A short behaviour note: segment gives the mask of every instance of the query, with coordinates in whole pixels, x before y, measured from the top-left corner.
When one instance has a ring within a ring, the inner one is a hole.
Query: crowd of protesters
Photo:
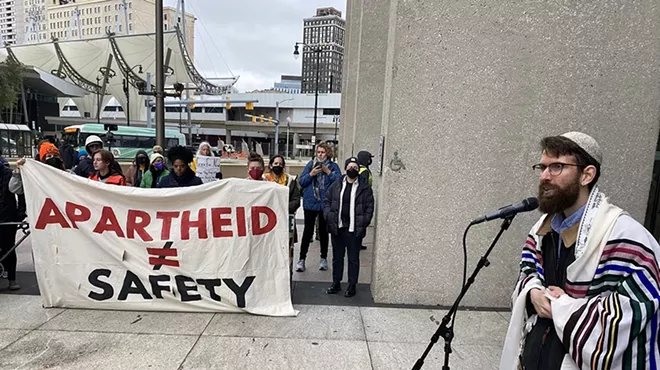
[[[333,253],[332,270],[333,282],[326,292],[333,295],[341,290],[345,254],[348,260],[348,287],[345,293],[347,297],[355,295],[359,271],[359,250],[374,212],[374,200],[371,188],[371,173],[368,168],[371,163],[371,153],[361,151],[358,156],[347,159],[344,164],[345,176],[334,159],[332,147],[324,142],[316,147],[315,158],[309,161],[299,177],[287,173],[285,157],[278,155],[271,157],[267,167],[262,156],[251,152],[247,160],[247,179],[253,181],[272,182],[289,188],[289,203],[290,258],[293,262],[293,246],[299,240],[294,216],[302,203],[304,214],[304,226],[302,235],[300,255],[295,267],[296,271],[302,273],[306,270],[305,262],[316,227],[321,249],[319,270],[329,269],[328,259],[329,241],[332,241]],[[176,146],[168,149],[166,154],[161,146],[154,146],[151,156],[144,150],[139,150],[125,174],[111,152],[104,149],[103,139],[91,134],[86,140],[84,149],[77,150],[63,146],[58,147],[53,143],[45,140],[39,143],[36,160],[63,171],[109,185],[148,188],[173,188],[203,185],[202,179],[196,175],[198,156],[215,157],[208,141],[201,143],[196,155],[188,147]],[[25,219],[24,194],[21,170],[26,160],[20,158],[16,163],[16,169],[12,170],[6,160],[0,157],[0,223],[19,223]],[[16,290],[21,289],[16,280],[16,256],[14,244],[17,229],[16,225],[0,226],[0,260],[9,281],[9,289]],[[215,178],[222,179],[222,174],[219,168]]]

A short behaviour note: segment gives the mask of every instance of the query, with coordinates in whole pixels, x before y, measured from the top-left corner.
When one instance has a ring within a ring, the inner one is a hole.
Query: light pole
[[[285,102],[294,100],[294,98],[290,98],[281,101],[277,101],[276,104],[276,112],[275,123],[276,127],[275,134],[275,149],[273,153],[273,155],[275,155],[279,154],[279,127],[280,121],[279,116],[280,118],[279,111],[279,104]],[[288,140],[288,136],[287,135],[287,140]]]
[[[287,133],[286,152],[286,157],[289,158],[290,158],[289,153],[289,135],[291,122],[291,118],[289,117],[287,117]]]
[[[123,91],[125,95],[126,99],[126,110],[125,114],[127,121],[127,126],[130,126],[130,83],[128,79],[127,72],[124,75],[123,82],[122,80],[123,86]],[[142,65],[137,65],[130,69],[132,70],[139,67],[139,69],[138,73],[141,74],[143,73]]]
[[[314,120],[313,128],[312,141],[313,145],[316,145],[316,134],[318,110],[319,85],[320,73],[320,55],[322,51],[321,47],[312,47],[302,42],[297,42],[294,47],[294,52],[293,54],[295,59],[298,59],[300,55],[299,49],[299,45],[302,45],[311,49],[312,52],[316,53],[316,69],[315,92]]]
[[[164,103],[165,93],[164,88],[165,84],[164,61],[164,38],[163,1],[157,0],[155,3],[155,15],[156,19],[155,26],[155,31],[156,35],[155,40],[155,54],[156,74],[155,78],[156,82],[155,101],[156,112],[155,116],[156,120],[155,124],[156,128],[156,144],[166,149],[165,132],[165,108]]]

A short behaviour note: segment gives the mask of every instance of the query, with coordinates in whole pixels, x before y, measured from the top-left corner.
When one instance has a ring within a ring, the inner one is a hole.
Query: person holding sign
[[[141,188],[156,188],[159,182],[164,178],[169,175],[170,171],[165,167],[164,158],[161,154],[153,153],[150,157],[150,163],[149,170],[145,172],[140,185]]]
[[[176,146],[168,150],[168,158],[172,166],[172,171],[159,182],[157,186],[159,188],[166,188],[185,187],[201,185],[203,184],[202,180],[196,176],[194,171],[189,166],[192,161],[193,163],[193,154],[191,150],[182,146]]]
[[[115,163],[113,154],[107,150],[99,150],[94,153],[93,158],[93,163],[95,172],[89,176],[89,180],[102,182],[108,184],[124,186],[126,185],[126,181],[124,175],[112,165]]]
[[[196,174],[205,183],[211,182],[217,179],[222,179],[222,174],[220,171],[221,158],[215,156],[208,142],[202,142],[199,147],[197,154],[192,163],[191,168]]]

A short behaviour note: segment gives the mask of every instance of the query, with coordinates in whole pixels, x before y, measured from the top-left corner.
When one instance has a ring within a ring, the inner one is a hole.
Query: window
[[[323,115],[331,116],[340,115],[340,110],[339,108],[333,109],[335,108],[324,108],[323,111]]]
[[[209,106],[205,107],[205,112],[208,113],[223,113],[224,109],[223,107],[218,107],[212,106],[214,107],[207,107]]]

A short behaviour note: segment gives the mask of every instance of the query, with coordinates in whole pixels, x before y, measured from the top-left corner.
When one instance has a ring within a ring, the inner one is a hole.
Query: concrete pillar
[[[226,144],[232,145],[232,140],[231,131],[230,129],[226,129]],[[239,150],[239,148],[236,148],[236,150]]]
[[[378,135],[385,135],[383,176],[374,177],[377,205],[372,291],[376,302],[389,303],[450,305],[460,291],[462,267],[461,236],[470,220],[502,206],[536,194],[538,180],[529,167],[539,160],[538,142],[542,137],[579,129],[598,139],[605,154],[601,185],[612,200],[643,222],[650,184],[660,119],[659,65],[660,55],[660,8],[655,2],[614,0],[594,6],[592,2],[541,2],[533,0],[510,2],[402,1],[348,0],[348,30],[342,102],[342,152],[377,149]],[[519,215],[490,258],[491,266],[483,271],[462,304],[473,306],[506,307],[517,276],[521,247],[538,213]],[[470,272],[500,227],[495,222],[473,228],[468,237]],[[394,164],[399,160],[406,168]]]
[[[293,158],[297,158],[298,157],[299,149],[298,151],[297,146],[299,143],[299,135],[298,133],[294,133],[293,136],[292,145],[291,143],[292,147]]]

